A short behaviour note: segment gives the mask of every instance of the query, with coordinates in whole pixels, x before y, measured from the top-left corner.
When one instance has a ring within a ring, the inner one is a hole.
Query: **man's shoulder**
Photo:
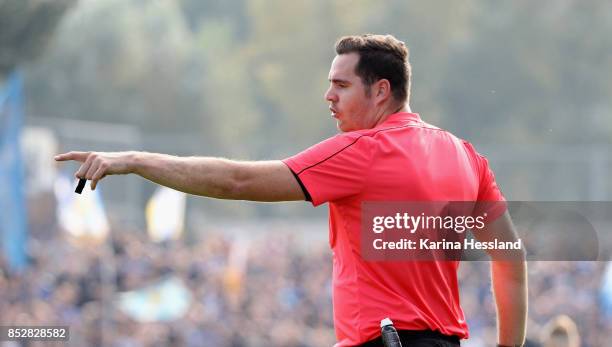
[[[471,156],[484,157],[476,149],[474,145],[469,141],[457,136],[450,131],[422,121],[416,124],[409,124],[381,126],[372,128],[353,131],[349,132],[339,133],[322,141],[318,145],[331,149],[342,149],[351,147],[357,144],[361,146],[368,146],[368,144],[374,144],[382,137],[389,135],[403,136],[407,135],[402,130],[411,132],[410,136],[423,136],[427,137],[431,136],[445,138],[444,142],[454,143],[454,146],[462,146]]]
[[[331,147],[343,148],[347,146],[351,146],[368,138],[372,137],[374,129],[365,129],[363,130],[359,130],[339,133],[335,135],[320,142],[319,144]]]
[[[363,150],[363,146],[368,142],[368,136],[360,131],[352,131],[354,132],[339,133],[316,144],[307,149],[307,152],[316,153],[320,156],[332,156],[337,154]]]

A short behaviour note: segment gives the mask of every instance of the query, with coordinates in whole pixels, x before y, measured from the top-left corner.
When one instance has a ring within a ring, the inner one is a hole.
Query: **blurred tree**
[[[31,114],[132,123],[149,132],[197,134],[209,152],[253,158],[266,158],[288,155],[336,132],[323,97],[327,84],[327,72],[334,56],[333,43],[340,35],[370,32],[394,34],[409,45],[413,67],[412,107],[428,120],[476,142],[552,142],[609,141],[612,125],[606,114],[611,105],[612,86],[603,76],[612,75],[611,50],[611,3],[604,1],[519,1],[499,4],[475,0],[421,2],[397,0],[382,2],[338,0],[316,0],[297,3],[278,0],[262,0],[222,2],[189,0],[156,2],[134,0],[85,1],[62,22],[54,45],[45,58],[28,70],[26,88],[32,97],[27,106]],[[572,124],[580,117],[580,125]]]
[[[261,144],[260,152],[275,157],[289,154],[301,149],[324,137],[324,133],[331,134],[334,129],[323,95],[327,87],[327,77],[331,60],[334,56],[333,45],[337,32],[333,24],[334,13],[330,11],[330,5],[325,1],[312,1],[296,3],[290,3],[280,0],[250,2],[248,12],[252,20],[251,36],[248,45],[248,50],[251,55],[251,81],[256,87],[254,91],[258,106],[264,114],[262,130],[268,135],[262,138],[273,138],[287,146],[280,146],[276,143]],[[275,20],[270,20],[271,14]]]
[[[328,86],[327,76],[334,54],[334,41],[341,35],[368,33],[391,33],[408,44],[413,69],[412,109],[429,121],[475,143],[610,143],[612,136],[612,85],[606,76],[612,76],[612,39],[612,2],[601,0],[563,0],[492,2],[479,0],[433,1],[397,0],[378,2],[363,0],[316,0],[301,2],[274,0],[224,1],[206,0],[148,1],[136,0],[83,1],[61,21],[49,51],[35,63],[25,66],[26,114],[134,124],[145,132],[145,149],[180,154],[212,154],[248,159],[265,159],[285,157],[337,132],[323,96]],[[25,41],[15,38],[24,33],[49,33],[39,27],[55,18],[52,12],[27,25],[24,16],[48,5],[57,8],[74,1],[0,1],[0,66],[8,66],[9,56],[19,63],[25,60]],[[521,178],[522,174],[508,169],[510,177]],[[532,183],[523,189],[534,192]],[[215,201],[209,208],[223,204]]]
[[[163,129],[169,132],[191,129],[200,118],[198,110],[202,78],[197,74],[201,69],[197,61],[193,61],[191,47],[193,38],[176,3],[108,0],[101,2],[87,2],[77,8],[62,24],[55,44],[44,61],[29,71],[29,85],[33,100],[29,104],[30,114],[137,124],[145,130]],[[59,109],[52,105],[63,105]]]
[[[54,1],[34,0],[0,0],[0,81],[20,63],[35,58],[42,52],[66,10],[76,2],[76,0],[58,0]]]
[[[576,143],[610,142],[612,130],[612,120],[606,113],[612,106],[612,85],[605,76],[612,76],[612,61],[608,58],[612,53],[612,40],[609,34],[612,30],[612,3],[605,1],[532,1],[522,0],[510,3],[486,3],[481,6],[479,15],[473,17],[471,38],[463,45],[454,47],[451,53],[453,63],[445,65],[446,73],[445,83],[438,92],[443,108],[453,112],[447,123],[465,137],[485,142]]]
[[[232,39],[235,33],[236,27],[231,21],[221,20],[211,20],[200,26],[196,43],[194,47],[197,58],[205,68],[201,77],[202,85],[199,107],[202,111],[202,132],[218,144],[220,155],[224,155],[242,158],[252,158],[255,154],[253,150],[253,145],[250,141],[261,127],[259,110],[255,105],[253,89],[249,79],[249,56],[244,46]]]
[[[364,32],[389,33],[394,35],[405,42],[409,48],[412,67],[412,80],[411,105],[414,112],[420,112],[427,121],[440,126],[444,126],[448,117],[453,117],[440,101],[439,89],[445,84],[446,73],[445,68],[454,65],[453,49],[466,43],[474,33],[472,22],[474,17],[478,15],[481,2],[469,0],[454,1],[434,0],[425,2],[416,0],[394,0],[385,2],[379,2],[368,11],[369,15],[362,19],[362,28],[356,32]]]
[[[224,1],[212,0],[179,0],[180,7],[191,31],[195,33],[200,32],[200,27],[210,21],[220,21],[231,22],[235,28],[232,39],[243,42],[248,38],[250,18],[246,12],[247,7],[245,0]]]

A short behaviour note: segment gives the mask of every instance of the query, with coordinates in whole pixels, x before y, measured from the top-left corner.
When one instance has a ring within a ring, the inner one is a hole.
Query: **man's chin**
[[[343,132],[349,132],[359,130],[351,126],[345,122],[343,122],[339,120],[337,120],[337,130],[338,128],[339,132],[345,133]]]

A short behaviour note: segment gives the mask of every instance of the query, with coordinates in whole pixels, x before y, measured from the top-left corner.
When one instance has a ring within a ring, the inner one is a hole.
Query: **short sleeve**
[[[359,194],[363,190],[367,177],[371,160],[370,138],[359,134],[351,133],[337,135],[313,146],[296,155],[282,161],[291,169],[304,191],[306,198],[310,197],[310,200],[314,206]]]
[[[490,167],[487,159],[479,154],[477,154],[480,168],[480,178],[479,191],[477,201],[477,213],[480,215],[485,215],[487,221],[493,221],[500,217],[507,209],[507,204],[503,195],[496,182],[494,174]]]
[[[494,174],[489,165],[487,158],[477,152],[471,143],[463,141],[475,164],[475,168],[479,177],[478,192],[474,211],[474,215],[485,215],[487,220],[492,221],[496,219],[506,211],[507,207],[506,200],[497,184]]]
[[[494,174],[490,167],[487,159],[483,156],[477,154],[479,163],[480,170],[479,174],[480,176],[480,180],[478,196],[477,201],[506,201],[496,182]]]

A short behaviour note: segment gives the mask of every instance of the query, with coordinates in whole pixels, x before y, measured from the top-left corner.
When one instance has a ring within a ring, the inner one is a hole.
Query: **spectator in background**
[[[579,333],[576,325],[572,319],[566,315],[561,315],[552,319],[545,327],[543,331],[541,340],[542,340],[543,347],[580,347],[581,345]]]
[[[233,309],[224,292],[222,275],[226,266],[230,241],[221,230],[201,232],[194,242],[181,240],[171,247],[164,248],[147,240],[145,231],[114,228],[113,238],[116,242],[115,259],[117,265],[116,295],[142,287],[155,267],[163,266],[170,269],[186,283],[193,294],[194,302],[184,317],[170,323],[172,344],[150,339],[151,323],[143,323],[126,316],[116,307],[99,296],[102,284],[97,270],[103,258],[95,250],[85,251],[79,246],[67,242],[61,233],[53,232],[41,242],[34,238],[31,249],[32,266],[22,275],[10,275],[0,257],[0,321],[4,326],[26,321],[33,325],[70,325],[71,335],[69,346],[99,346],[102,333],[100,323],[102,306],[114,306],[114,313],[112,317],[113,337],[103,336],[108,347],[153,347],[163,345],[198,347],[205,341],[217,347],[270,347],[305,346],[312,347],[331,346],[334,340],[333,327],[331,319],[330,253],[325,242],[302,244],[298,237],[292,242],[278,242],[279,235],[284,235],[293,225],[288,225],[258,236],[249,252],[248,266],[243,283],[244,296],[238,309]],[[606,262],[534,262],[530,267],[532,282],[530,293],[530,336],[538,332],[538,341],[546,323],[563,313],[574,318],[580,334],[580,347],[606,347],[612,339],[608,316],[598,310],[597,297],[605,270]],[[487,273],[488,265],[482,262],[463,262],[461,268],[462,300],[473,338],[469,339],[465,347],[491,347],[495,340],[495,324]],[[294,318],[287,322],[289,336],[278,336],[278,332],[270,333],[277,323],[290,315]],[[67,283],[72,283],[80,299],[59,301]],[[183,265],[176,261],[176,254],[187,255],[190,271],[180,270]],[[278,245],[273,253],[264,251],[260,245],[274,243]],[[543,347],[530,340],[524,347]],[[274,259],[287,257],[281,266]],[[297,344],[293,331],[300,330]],[[50,244],[54,252],[47,251]]]

